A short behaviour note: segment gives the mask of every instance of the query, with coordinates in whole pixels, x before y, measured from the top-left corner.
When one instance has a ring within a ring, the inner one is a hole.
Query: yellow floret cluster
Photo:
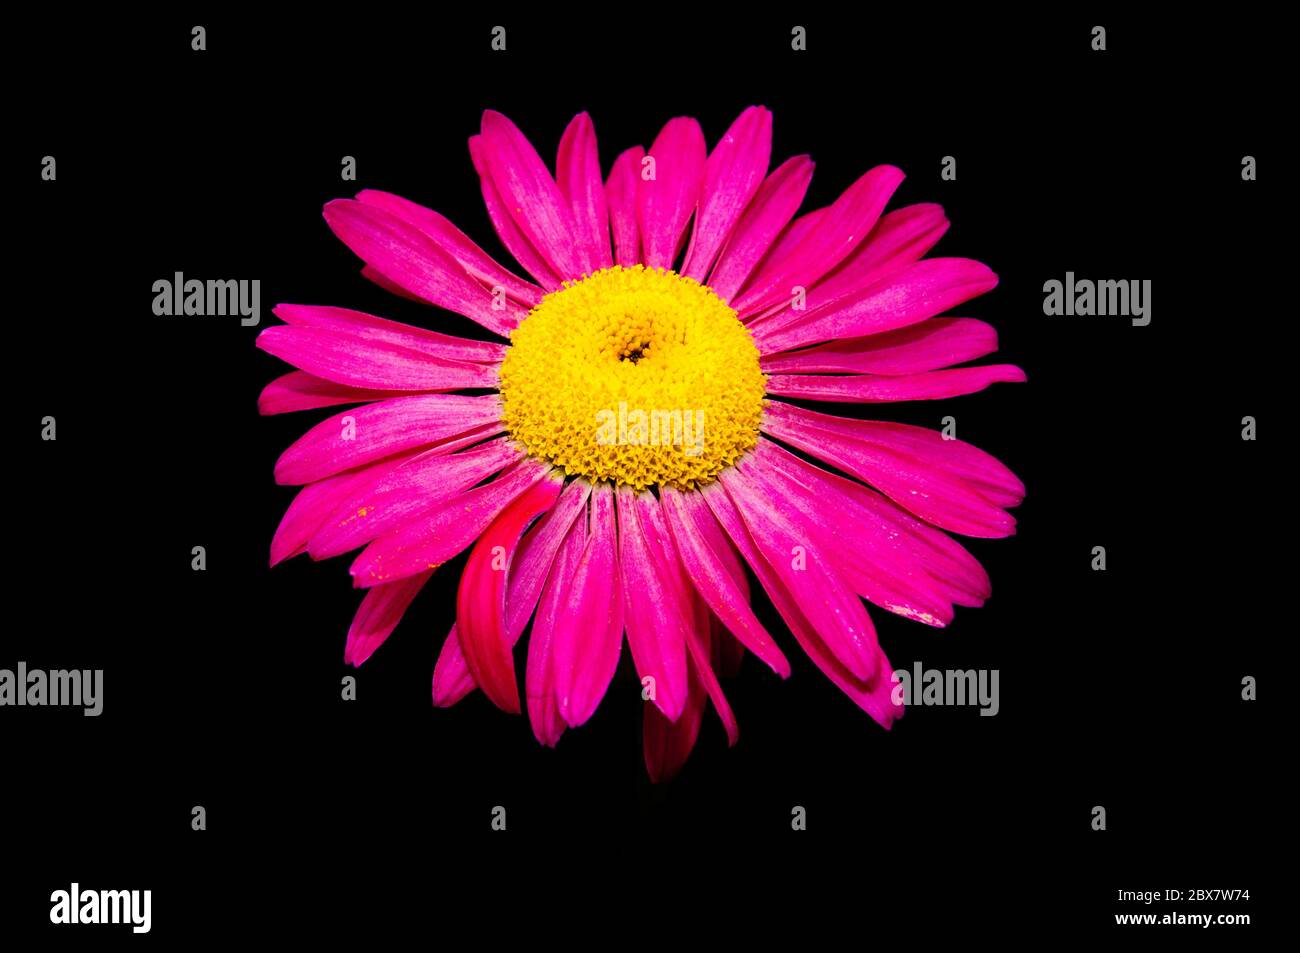
[[[546,295],[514,331],[500,373],[504,426],[531,456],[554,463],[571,475],[629,485],[638,490],[663,484],[686,490],[708,483],[756,445],[761,420],[765,382],[753,338],[735,314],[710,288],[670,270],[639,266],[602,269]]]

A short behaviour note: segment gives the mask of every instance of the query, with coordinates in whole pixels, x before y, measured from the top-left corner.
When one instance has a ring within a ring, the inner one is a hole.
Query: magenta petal
[[[856,593],[888,611],[941,628],[952,620],[952,604],[943,585],[931,579],[912,548],[879,522],[864,517],[853,495],[838,488],[824,471],[820,473],[769,440],[762,440],[741,465],[742,471],[760,485],[765,485],[782,500],[782,507],[820,540],[822,552],[841,554],[837,570]]]
[[[615,250],[615,262],[622,267],[629,267],[642,262],[640,233],[637,221],[637,200],[638,184],[645,152],[642,146],[636,146],[619,155],[615,161],[605,187],[608,211]]]
[[[732,307],[742,314],[757,312],[774,303],[790,299],[794,287],[810,288],[850,254],[867,236],[874,227],[890,198],[904,177],[902,171],[892,166],[879,166],[867,172],[828,208],[816,227],[786,256],[771,263],[771,267],[737,298]]]
[[[729,746],[734,746],[739,738],[738,722],[713,669],[714,650],[712,617],[704,602],[692,592],[693,625],[689,627],[687,644],[691,669],[694,676],[698,678],[718,714],[727,736]]]
[[[486,149],[482,135],[471,136],[468,143],[472,162],[480,178],[481,192],[490,219],[501,242],[521,266],[547,291],[555,290],[563,283],[551,265],[532,243],[530,238],[521,228],[498,189],[487,161]]]
[[[933,318],[895,331],[863,337],[843,339],[806,349],[765,356],[761,361],[763,372],[771,374],[864,374],[899,376],[935,370],[983,357],[997,349],[997,332],[985,322],[967,318]]]
[[[842,663],[858,678],[870,681],[875,675],[877,641],[875,631],[865,608],[853,590],[844,582],[835,568],[839,561],[823,548],[800,520],[799,513],[784,505],[775,489],[755,482],[735,468],[721,472],[719,482],[743,518],[744,524],[758,549],[795,598],[819,635]],[[705,498],[712,508],[714,494],[705,489]]]
[[[404,395],[402,391],[376,390],[351,387],[324,380],[302,371],[292,371],[272,381],[263,389],[258,399],[258,412],[262,415],[271,415],[345,404],[371,402]]]
[[[570,589],[574,572],[582,554],[586,537],[585,518],[572,522],[554,559],[539,603],[530,634],[526,667],[525,690],[530,721],[535,735],[542,744],[553,747],[557,743],[566,726],[558,701],[554,652],[556,638],[561,622],[560,617]]]
[[[774,395],[833,402],[874,403],[942,399],[978,392],[997,382],[1024,382],[1027,378],[1021,369],[1013,365],[988,365],[968,368],[955,368],[894,377],[872,375],[826,376],[800,374],[794,375],[772,374],[767,381],[767,393]]]
[[[378,190],[363,190],[356,195],[358,201],[384,209],[416,226],[462,265],[465,271],[489,289],[500,287],[513,299],[530,308],[536,305],[542,297],[542,289],[514,275],[495,261],[464,233],[441,214],[396,195]]]
[[[499,708],[517,714],[520,708],[512,657],[513,642],[506,628],[506,596],[510,562],[527,526],[553,505],[562,487],[562,479],[556,475],[531,485],[505,506],[479,538],[469,557],[460,581],[457,600],[458,638],[467,663],[475,681]]]
[[[1000,537],[1013,534],[1016,519],[960,477],[936,467],[933,460],[922,459],[879,440],[873,440],[854,428],[857,422],[821,414],[773,401],[768,404],[762,426],[765,432],[875,487],[919,517],[945,529],[977,537]]]
[[[413,456],[413,451],[360,469],[343,473],[306,485],[299,491],[283,516],[272,541],[270,563],[272,567],[285,559],[306,551],[308,542],[344,500],[348,498],[360,488],[380,480],[387,474]]]
[[[411,603],[431,575],[431,570],[388,585],[374,587],[366,593],[350,627],[345,648],[344,661],[358,667],[371,656],[395,629]]]
[[[504,204],[504,212],[561,279],[577,278],[591,270],[575,242],[576,225],[570,207],[539,155],[520,130],[505,115],[488,109],[482,116],[481,137],[484,160]]]
[[[997,277],[987,266],[971,260],[938,258],[919,261],[889,281],[876,284],[864,291],[822,307],[803,312],[790,311],[755,328],[754,337],[763,355],[772,354],[829,340],[875,334],[907,326],[932,317],[988,291],[997,285]]]
[[[466,316],[496,333],[506,337],[526,312],[520,305],[506,298],[498,298],[466,272],[463,266],[418,228],[386,210],[353,200],[337,199],[325,205],[324,216],[331,229],[359,257],[387,279],[428,302]]]
[[[790,676],[790,664],[750,608],[748,596],[742,589],[734,571],[728,569],[725,560],[731,553],[728,541],[700,495],[694,492],[683,492],[665,486],[661,491],[661,501],[683,565],[696,590],[711,610],[742,644],[753,652],[783,678]]]
[[[563,134],[558,150],[556,180],[561,193],[569,204],[576,226],[575,238],[579,246],[582,270],[587,273],[612,266],[613,262],[610,252],[609,223],[594,126],[589,115],[583,112],[573,118]]]
[[[708,284],[725,301],[731,300],[769,249],[772,243],[791,220],[802,202],[813,174],[814,163],[806,156],[795,156],[783,163],[765,179],[729,236],[710,275]]]
[[[432,683],[432,702],[435,707],[449,707],[460,701],[475,689],[476,685],[460,648],[457,627],[454,623],[445,640],[435,665]]]
[[[620,486],[616,493],[625,624],[629,646],[639,677],[653,678],[655,689],[654,705],[671,721],[681,717],[687,697],[686,609],[680,603],[676,580],[666,579],[667,569],[657,557],[648,534],[654,529],[642,525],[635,499],[636,495],[630,487]]]
[[[511,502],[548,474],[550,466],[539,461],[525,459],[492,482],[478,487],[440,504],[417,520],[371,542],[354,561],[349,570],[357,587],[367,587],[392,581],[442,564],[467,548]],[[463,627],[466,623],[462,615],[458,622]]]
[[[552,644],[552,659],[556,698],[561,716],[570,727],[578,727],[589,719],[601,701],[615,672],[619,660],[624,627],[623,602],[617,558],[617,530],[613,489],[608,482],[602,482],[592,492],[590,506],[590,527],[581,556],[573,570],[567,593],[558,606]]]
[[[643,175],[638,180],[637,210],[644,262],[647,267],[672,268],[685,236],[687,226],[699,200],[706,161],[706,144],[698,121],[687,117],[678,117],[668,122],[653,143],[648,154],[654,161],[654,174],[651,179]]]
[[[683,275],[704,282],[721,248],[762,183],[770,161],[772,130],[772,113],[760,106],[750,106],[736,119],[709,155],[706,163],[700,200],[694,230],[682,270]]]
[[[707,503],[752,569],[777,610],[805,652],[832,682],[885,728],[889,728],[895,718],[902,714],[902,708],[889,702],[890,679],[889,664],[882,651],[877,649],[873,667],[877,673],[874,679],[864,680],[854,675],[828,647],[818,632],[801,611],[800,604],[777,575],[770,564],[758,550],[731,498],[721,487],[713,486],[702,491]]]
[[[345,411],[317,424],[286,450],[275,464],[275,479],[280,484],[305,484],[416,447],[431,445],[463,433],[497,423],[500,415],[500,401],[496,395],[468,396],[445,394],[430,394],[393,398]]]
[[[498,342],[477,341],[440,333],[344,308],[281,303],[274,308],[275,315],[288,324],[297,327],[320,329],[347,335],[368,343],[381,343],[399,346],[437,359],[492,364],[499,364],[506,354],[507,346]]]
[[[461,494],[521,458],[523,451],[503,437],[462,452],[450,453],[439,447],[420,453],[378,479],[358,487],[344,497],[310,540],[308,549],[314,559],[325,559],[340,555],[421,518],[431,509]]]
[[[702,682],[692,669],[689,675],[689,683],[681,714],[676,720],[670,720],[654,705],[644,705],[643,726],[643,755],[648,775],[652,783],[666,782],[676,776],[689,757],[698,737],[707,696]]]
[[[436,358],[398,345],[362,339],[346,334],[314,328],[277,325],[265,328],[256,339],[257,347],[315,376],[351,387],[405,391],[448,391],[462,389],[495,389],[498,385],[496,367],[489,365]]]

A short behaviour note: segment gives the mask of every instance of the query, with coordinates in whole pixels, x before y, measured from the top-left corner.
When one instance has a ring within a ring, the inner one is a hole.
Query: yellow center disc
[[[765,382],[751,335],[735,314],[710,288],[670,271],[639,266],[603,269],[547,295],[515,329],[500,374],[505,429],[534,457],[554,463],[570,475],[631,485],[638,490],[661,484],[687,490],[706,483],[753,448],[758,438]]]

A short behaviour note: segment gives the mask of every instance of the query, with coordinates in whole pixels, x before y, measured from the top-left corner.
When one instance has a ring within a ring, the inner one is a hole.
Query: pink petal
[[[702,600],[692,592],[693,625],[688,628],[687,644],[692,672],[699,679],[721,720],[728,739],[729,746],[734,746],[739,738],[738,722],[713,669],[714,648],[712,642],[713,632],[712,617]]]
[[[798,603],[757,548],[732,500],[720,486],[714,485],[702,491],[709,506],[756,575],[778,611],[805,652],[829,679],[887,730],[895,718],[902,714],[902,707],[892,705],[891,695],[890,666],[882,651],[878,649],[874,666],[878,674],[871,680],[860,679],[845,667],[834,652],[830,650],[815,628],[804,615]]]
[[[872,403],[951,398],[977,392],[997,382],[1024,382],[1027,378],[1021,369],[1013,365],[988,365],[976,367],[948,369],[895,377],[870,375],[830,376],[773,374],[767,380],[767,392],[773,395],[834,402]]]
[[[258,412],[262,415],[271,415],[345,404],[376,401],[405,395],[400,391],[361,389],[333,383],[300,371],[292,371],[270,382],[259,395]]]
[[[614,264],[610,254],[609,223],[594,126],[589,115],[583,112],[573,118],[563,134],[558,150],[556,180],[561,193],[569,204],[576,226],[575,239],[579,246],[583,271],[588,273]]]
[[[356,586],[366,587],[392,581],[442,564],[468,547],[511,502],[548,474],[550,466],[539,461],[525,459],[492,482],[441,503],[418,520],[373,541],[361,553],[349,569]],[[462,627],[467,623],[462,613],[458,620]],[[464,628],[460,639],[465,640]]]
[[[506,630],[506,585],[510,561],[527,526],[553,505],[562,487],[562,479],[557,476],[534,483],[505,506],[479,539],[469,557],[460,581],[457,603],[458,639],[475,682],[497,706],[508,712],[519,713],[520,706],[511,653],[513,643]]]
[[[898,376],[931,371],[982,357],[997,350],[997,332],[985,322],[967,318],[932,318],[910,326],[881,334],[838,340],[807,349],[765,356],[761,361],[763,372],[773,374],[841,373]]]
[[[765,432],[873,486],[922,519],[948,530],[978,537],[999,537],[1011,535],[1015,527],[1015,518],[963,480],[882,442],[869,440],[857,432],[852,421],[820,414],[772,401],[766,409],[762,426]]]
[[[350,627],[345,648],[344,661],[358,667],[371,656],[395,629],[411,603],[431,575],[431,570],[388,585],[374,587],[366,593]]]
[[[942,598],[960,605],[981,605],[990,593],[988,576],[978,562],[960,544],[942,532],[916,519],[892,502],[859,483],[831,473],[806,462],[768,440],[763,440],[753,453],[792,482],[799,483],[814,503],[822,502],[823,520],[834,514],[833,536],[849,541],[839,544],[847,560],[856,563],[859,572],[872,572],[868,567],[873,561],[895,566],[889,574],[901,574],[919,583],[929,576],[939,587]]]
[[[776,302],[790,298],[794,286],[809,288],[848,256],[874,227],[890,198],[904,177],[902,171],[892,166],[879,166],[867,172],[830,206],[815,228],[782,260],[775,262],[765,280],[760,278],[732,304],[739,313],[756,312]]]
[[[645,152],[642,146],[636,146],[619,155],[615,161],[605,187],[609,218],[614,242],[616,264],[625,267],[630,267],[641,262],[641,244],[639,228],[637,222],[637,200],[638,184]]]
[[[530,239],[520,227],[497,187],[491,170],[488,165],[483,137],[477,135],[470,138],[468,142],[472,162],[480,178],[482,196],[490,219],[503,245],[519,263],[548,292],[561,286],[561,280],[551,265],[532,244]]]
[[[384,209],[416,226],[458,262],[469,274],[488,289],[500,287],[513,299],[530,308],[536,305],[542,297],[542,289],[510,272],[495,261],[464,233],[441,214],[396,195],[378,190],[362,190],[356,197],[358,201]]]
[[[574,480],[567,485],[554,505],[524,536],[509,564],[506,601],[506,626],[512,649],[533,614],[544,584],[563,540],[578,513],[584,513],[591,484],[584,480]],[[434,704],[442,708],[454,704],[476,687],[456,638],[449,637],[440,653],[435,671]]]
[[[391,344],[367,341],[348,335],[321,329],[276,325],[264,329],[256,340],[257,347],[317,377],[354,387],[406,391],[449,391],[461,389],[494,389],[499,385],[495,366],[434,358],[413,350]]]
[[[430,394],[394,398],[352,409],[329,418],[312,428],[284,452],[276,463],[275,478],[279,484],[305,484],[412,448],[431,445],[467,432],[499,423],[500,401],[496,395],[476,396]]]
[[[783,499],[783,508],[819,539],[821,552],[841,554],[837,570],[858,594],[886,610],[940,628],[952,620],[952,605],[943,586],[929,577],[924,564],[906,544],[878,522],[855,520],[855,499],[826,480],[818,480],[811,467],[766,439],[741,464],[742,472]]]
[[[795,510],[783,501],[772,487],[756,483],[737,469],[733,468],[722,472],[719,481],[743,518],[744,524],[758,549],[797,601],[819,635],[842,663],[858,678],[869,681],[875,677],[877,639],[874,628],[861,601],[835,570],[838,560],[815,541]],[[705,492],[705,498],[712,508],[714,493]],[[714,512],[722,522],[722,514],[715,508]]]
[[[756,328],[753,335],[763,354],[771,354],[829,340],[875,334],[913,324],[943,312],[990,290],[997,284],[997,277],[987,266],[971,260],[938,258],[919,261],[890,281],[874,285],[864,291],[826,306],[803,312],[789,312],[796,317],[786,325],[777,327],[778,319]]]
[[[270,563],[272,567],[284,560],[305,551],[309,540],[320,528],[341,503],[361,487],[378,481],[413,456],[413,451],[357,470],[345,472],[304,486],[297,494],[284,515],[276,531],[270,547]]]
[[[661,501],[683,565],[696,590],[709,608],[738,639],[783,678],[790,676],[790,664],[750,608],[748,595],[742,588],[733,570],[729,570],[724,560],[731,555],[731,547],[700,494],[661,487]]]
[[[655,693],[654,705],[671,721],[680,717],[687,702],[686,619],[683,607],[679,603],[675,580],[664,578],[666,572],[656,558],[647,535],[649,528],[643,527],[635,501],[635,493],[630,487],[620,486],[616,492],[625,623],[629,645],[639,677],[654,679]]]
[[[451,707],[472,692],[476,686],[459,645],[457,626],[454,623],[444,642],[435,666],[432,682],[432,702],[435,707]]]
[[[413,457],[381,478],[359,486],[343,498],[310,539],[309,552],[317,561],[338,556],[423,517],[429,510],[463,493],[521,458],[522,450],[503,437],[468,450],[451,454],[437,447]]]
[[[511,220],[558,276],[563,279],[576,278],[592,270],[575,243],[576,225],[570,207],[539,155],[520,130],[505,115],[487,109],[482,116],[481,137],[484,161]]]
[[[734,121],[707,159],[695,227],[682,271],[684,275],[703,282],[712,267],[720,249],[763,182],[770,160],[772,132],[771,112],[760,106],[750,106]]]
[[[325,205],[324,216],[331,229],[355,254],[390,281],[430,303],[466,316],[496,333],[506,337],[527,312],[518,304],[506,298],[497,298],[468,274],[460,264],[421,230],[386,210],[353,200],[337,199]]]
[[[567,599],[576,566],[582,556],[586,535],[585,518],[572,523],[556,555],[544,588],[530,634],[526,670],[526,691],[529,716],[535,736],[542,744],[554,747],[566,727],[558,703],[554,651],[563,606]]]
[[[905,207],[882,216],[865,240],[837,267],[808,289],[806,304],[811,307],[821,307],[891,278],[922,257],[946,232],[950,224],[940,205],[920,204]],[[786,314],[786,309],[777,313],[785,322],[799,316],[795,313]],[[770,315],[758,321],[773,320]]]
[[[552,667],[555,695],[561,716],[570,727],[578,727],[589,719],[600,703],[617,668],[623,635],[623,597],[617,560],[617,534],[613,491],[609,483],[603,482],[594,489],[590,505],[590,527],[581,556],[573,570],[567,591],[557,608],[552,639]]]
[[[776,237],[792,219],[803,199],[813,174],[814,163],[806,156],[796,156],[786,161],[765,179],[728,238],[710,275],[708,285],[725,301],[730,301],[766,253]]]
[[[476,341],[384,319],[366,313],[341,308],[281,303],[275,307],[274,314],[288,324],[297,327],[313,328],[346,334],[366,342],[390,344],[419,352],[437,359],[493,364],[499,364],[506,354],[507,346],[496,342]]]
[[[666,782],[676,776],[688,758],[698,737],[707,696],[701,681],[692,670],[689,677],[688,692],[684,700],[681,713],[676,720],[670,720],[654,705],[644,706],[643,725],[643,755],[648,775],[652,783]]]
[[[679,117],[669,121],[655,140],[648,154],[654,159],[655,176],[652,180],[641,177],[638,182],[637,215],[645,266],[672,269],[685,235],[687,226],[699,200],[706,161],[706,144],[698,121],[687,117]]]

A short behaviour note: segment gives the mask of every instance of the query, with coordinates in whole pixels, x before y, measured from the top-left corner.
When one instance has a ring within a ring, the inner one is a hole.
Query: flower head
[[[709,153],[695,120],[672,119],[650,146],[623,151],[603,180],[591,118],[581,113],[566,128],[553,173],[507,118],[488,111],[469,149],[496,234],[532,280],[504,269],[440,214],[388,193],[369,191],[325,206],[329,226],[365,263],[362,274],[393,292],[467,316],[503,339],[500,343],[465,339],[340,308],[281,305],[257,344],[299,368],[267,385],[258,404],[263,414],[356,404],[309,429],[276,463],[277,482],[302,486],[272,540],[272,564],[304,551],[318,560],[360,549],[350,573],[366,594],[348,634],[344,660],[360,666],[391,633],[432,572],[467,549],[453,625],[433,671],[433,701],[450,706],[477,688],[506,712],[527,711],[536,737],[548,745],[593,716],[619,665],[624,636],[647,700],[644,733],[646,767],[656,781],[676,773],[693,747],[706,706],[716,710],[733,744],[739,730],[718,678],[733,674],[747,649],[784,678],[791,672],[787,657],[750,608],[750,575],[763,587],[797,642],[834,684],[887,729],[902,712],[864,600],[933,627],[950,623],[955,605],[980,606],[991,592],[984,569],[947,532],[984,537],[1009,536],[1024,487],[1006,467],[977,448],[919,427],[818,413],[778,399],[871,403],[952,397],[1025,376],[1013,365],[961,366],[996,350],[996,333],[981,320],[939,316],[997,284],[988,267],[965,259],[923,258],[949,226],[939,206],[915,205],[884,213],[903,173],[886,165],[869,170],[828,207],[797,215],[813,171],[808,157],[793,157],[770,172],[771,114],[751,106]],[[527,629],[528,646],[522,705],[511,650]]]

